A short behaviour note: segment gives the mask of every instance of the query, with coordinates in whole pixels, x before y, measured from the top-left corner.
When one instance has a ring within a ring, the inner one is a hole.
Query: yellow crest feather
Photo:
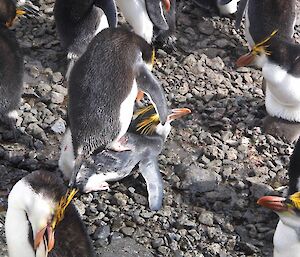
[[[75,195],[78,191],[78,189],[74,189],[74,187],[72,190],[68,190],[66,194],[61,198],[56,208],[56,209],[53,220],[51,224],[51,227],[54,229],[58,223],[62,221],[63,220],[65,211],[68,206]]]
[[[153,109],[154,109],[154,106],[152,105],[151,105],[141,108],[134,113],[134,116],[139,116],[144,114],[148,112]]]
[[[292,202],[295,208],[300,209],[300,192],[297,192],[295,193],[288,198],[292,201]]]
[[[265,45],[278,31],[279,30],[274,30],[268,37],[259,43],[254,46],[251,51],[251,52],[255,54],[262,53],[266,54],[267,55],[271,55],[271,52],[266,50],[269,46],[270,45]]]
[[[159,115],[157,114],[153,114],[153,115],[137,124],[137,131],[140,131],[141,134],[143,134],[147,135],[152,134],[155,130],[156,127],[159,122]]]

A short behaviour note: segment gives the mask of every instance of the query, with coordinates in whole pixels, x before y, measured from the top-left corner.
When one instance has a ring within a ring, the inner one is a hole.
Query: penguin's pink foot
[[[129,151],[133,149],[132,148],[128,143],[128,138],[124,136],[122,137],[117,141],[114,141],[109,147],[109,149],[117,152],[125,151]]]

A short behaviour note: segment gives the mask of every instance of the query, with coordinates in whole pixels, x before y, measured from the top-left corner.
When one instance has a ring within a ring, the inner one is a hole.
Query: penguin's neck
[[[276,229],[273,240],[274,246],[274,257],[299,257],[300,255],[300,243],[299,238],[300,224],[298,229],[295,229],[291,227],[286,225],[280,220],[279,221],[276,228]]]
[[[299,138],[295,146],[293,153],[290,158],[290,165],[288,170],[289,180],[289,189],[288,194],[291,195],[299,191],[300,191],[300,157],[299,159],[300,153],[300,138]]]

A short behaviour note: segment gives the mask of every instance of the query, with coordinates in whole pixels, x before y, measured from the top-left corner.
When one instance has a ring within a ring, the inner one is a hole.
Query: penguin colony
[[[72,201],[78,190],[83,193],[109,189],[109,181],[117,181],[130,175],[137,165],[146,183],[150,210],[162,209],[163,183],[158,164],[158,157],[171,130],[171,122],[191,113],[188,108],[169,109],[162,86],[151,71],[155,62],[155,51],[152,45],[158,39],[174,45],[174,38],[176,1],[162,0],[86,0],[56,0],[54,11],[57,32],[62,46],[65,50],[68,63],[66,78],[68,83],[68,128],[62,141],[60,158],[58,164],[69,190],[59,177],[46,171],[34,171],[15,184],[9,195],[5,226],[9,257],[76,256],[95,256],[91,241]],[[230,15],[236,12],[236,26],[239,27],[241,21],[245,16],[246,36],[250,52],[237,60],[237,66],[254,65],[262,69],[265,88],[265,104],[268,115],[265,119],[264,127],[266,132],[283,137],[291,143],[298,140],[290,161],[289,174],[289,189],[286,197],[266,196],[258,199],[257,203],[271,209],[277,213],[280,219],[274,236],[274,257],[300,257],[300,194],[298,170],[300,166],[300,130],[298,126],[300,119],[300,48],[293,38],[296,15],[295,8],[295,0],[219,0],[215,2],[221,14]],[[0,0],[0,123],[13,131],[17,130],[15,120],[16,111],[21,100],[23,76],[23,56],[13,32],[9,30],[17,15],[33,10],[25,5],[24,11],[20,11],[12,0]],[[117,25],[117,7],[132,27],[134,32]],[[138,91],[145,93],[151,102],[147,105],[137,109]]]

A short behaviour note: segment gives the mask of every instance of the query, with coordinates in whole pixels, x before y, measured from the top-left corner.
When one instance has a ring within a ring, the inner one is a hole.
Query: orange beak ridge
[[[270,209],[274,211],[279,212],[287,211],[288,209],[288,208],[284,202],[286,199],[281,197],[275,196],[264,196],[259,199],[258,198],[257,204],[261,205],[262,206]]]
[[[236,62],[237,67],[241,67],[249,65],[254,61],[255,57],[256,56],[252,53],[248,53],[248,54],[241,56]]]
[[[168,116],[169,120],[173,121],[174,120],[180,118],[189,114],[192,112],[190,109],[186,108],[180,108],[176,109],[172,109],[172,113]]]

